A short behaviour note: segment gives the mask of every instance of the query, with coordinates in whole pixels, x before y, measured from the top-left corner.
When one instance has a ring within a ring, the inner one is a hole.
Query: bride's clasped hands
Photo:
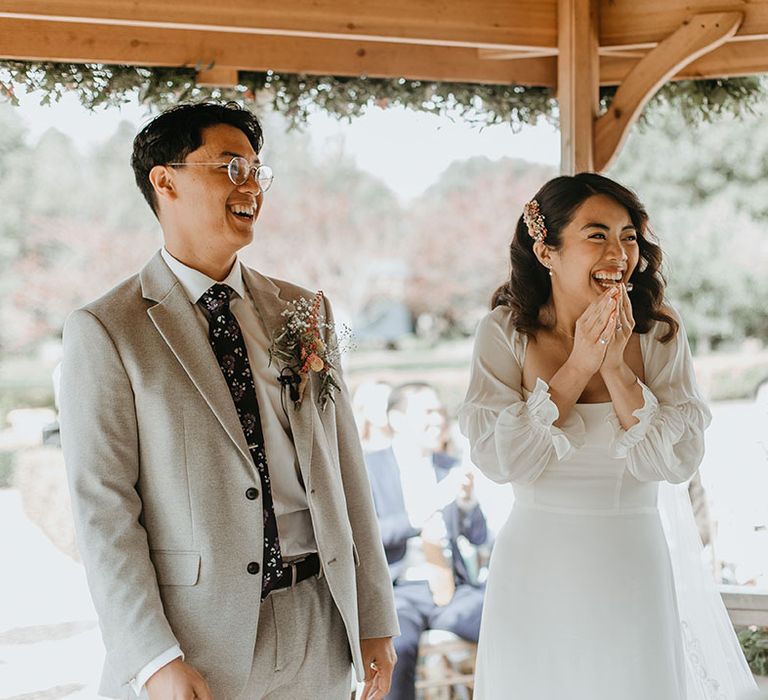
[[[625,325],[619,321],[619,310],[623,305],[623,297],[627,297],[627,305],[629,301],[623,284],[609,289],[599,298],[589,305],[576,322],[572,349],[568,362],[576,371],[590,378],[597,373],[620,368],[624,363],[624,351],[633,327],[627,319]],[[631,317],[631,304],[628,311],[623,312],[624,317]]]
[[[608,293],[613,301],[610,305],[613,309],[606,327],[597,344],[605,346],[605,352],[600,367],[600,371],[604,378],[607,373],[618,371],[626,367],[624,356],[628,342],[632,335],[634,327],[634,319],[632,313],[632,308],[626,283],[620,283],[617,288],[610,289]]]

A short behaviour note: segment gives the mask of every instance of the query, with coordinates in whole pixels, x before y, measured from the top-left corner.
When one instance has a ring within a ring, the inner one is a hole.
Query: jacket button
[[[258,498],[259,494],[258,488],[251,487],[246,490],[245,495],[248,500],[254,500]]]
[[[247,566],[247,570],[249,574],[254,575],[258,574],[260,570],[260,566],[258,562],[250,562]]]

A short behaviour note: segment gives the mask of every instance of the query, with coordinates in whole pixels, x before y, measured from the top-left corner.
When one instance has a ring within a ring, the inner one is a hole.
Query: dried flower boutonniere
[[[323,302],[323,291],[318,291],[311,300],[304,298],[289,302],[282,315],[286,320],[283,326],[274,332],[269,350],[270,366],[274,360],[280,365],[280,374],[279,381],[283,388],[287,388],[295,409],[300,408],[311,372],[318,374],[320,378],[320,388],[318,394],[318,402],[323,411],[329,401],[335,401],[334,394],[340,387],[334,375],[342,351],[338,340],[334,340],[335,345],[331,348],[323,339],[323,331],[330,331],[324,335],[328,338],[336,338],[334,326],[320,319],[320,308]],[[343,327],[341,334],[345,340],[349,339],[350,333],[348,327]]]

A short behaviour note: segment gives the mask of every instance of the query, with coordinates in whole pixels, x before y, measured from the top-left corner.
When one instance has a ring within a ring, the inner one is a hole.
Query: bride
[[[511,277],[493,296],[492,309],[478,328],[469,389],[459,415],[460,427],[470,442],[473,462],[494,481],[514,483],[515,503],[509,518],[498,536],[492,558],[480,636],[474,698],[478,700],[732,700],[755,686],[721,603],[701,567],[690,512],[675,516],[665,528],[657,499],[660,481],[681,484],[691,477],[701,462],[710,414],[697,389],[689,348],[679,315],[665,300],[660,248],[650,240],[646,210],[631,191],[600,175],[585,173],[551,179],[525,207],[510,247]],[[672,532],[688,532],[688,549],[683,551],[684,533],[671,556],[667,539]]]

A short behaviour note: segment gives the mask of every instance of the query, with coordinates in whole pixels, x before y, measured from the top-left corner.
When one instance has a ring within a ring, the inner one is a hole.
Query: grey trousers
[[[257,637],[251,675],[239,700],[349,700],[352,686],[352,662],[346,630],[341,617],[328,589],[325,577],[309,577],[292,588],[274,591],[261,603]]]

